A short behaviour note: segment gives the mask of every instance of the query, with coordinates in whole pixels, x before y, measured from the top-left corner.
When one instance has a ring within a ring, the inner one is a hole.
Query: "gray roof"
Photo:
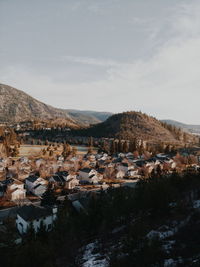
[[[31,221],[52,215],[52,210],[49,208],[39,207],[32,205],[26,205],[21,207],[17,210],[17,214],[21,217],[26,221]]]
[[[33,183],[39,178],[37,176],[29,176],[29,177],[25,179],[29,181]]]
[[[45,187],[45,185],[43,185],[39,183],[40,184],[35,185],[34,188],[35,189],[39,187]]]
[[[86,173],[91,173],[89,172],[93,169],[88,168],[85,168],[78,170]]]
[[[53,178],[55,182],[62,183],[66,182],[64,181],[66,180],[62,177],[64,176],[59,175],[55,175],[51,178]]]

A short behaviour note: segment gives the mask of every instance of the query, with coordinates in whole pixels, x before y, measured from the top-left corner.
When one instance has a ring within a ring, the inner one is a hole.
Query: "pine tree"
[[[52,206],[56,204],[56,197],[55,197],[53,189],[52,190],[51,186],[48,186],[47,190],[44,192],[41,198],[41,206]]]
[[[88,141],[88,145],[89,147],[93,147],[93,137],[91,136]]]
[[[77,154],[77,147],[72,147],[72,155],[75,157]]]
[[[63,150],[62,154],[65,159],[69,156],[72,150],[70,145],[68,143],[64,143],[63,146]]]
[[[123,144],[123,151],[124,153],[128,153],[129,149],[129,146],[127,141],[126,140]]]
[[[119,139],[118,144],[118,152],[123,152],[123,144],[121,139]]]
[[[113,140],[111,142],[110,148],[110,152],[111,154],[115,154],[117,151],[116,142],[117,141]]]

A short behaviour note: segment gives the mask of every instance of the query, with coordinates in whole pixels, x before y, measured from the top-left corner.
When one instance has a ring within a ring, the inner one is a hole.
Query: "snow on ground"
[[[108,267],[109,265],[108,261],[104,256],[99,253],[96,253],[93,251],[97,249],[98,243],[96,242],[92,242],[94,243],[90,243],[85,247],[82,259],[83,262],[82,267]]]

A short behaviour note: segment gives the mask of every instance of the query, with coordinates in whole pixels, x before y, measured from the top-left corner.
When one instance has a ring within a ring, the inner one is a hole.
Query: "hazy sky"
[[[13,86],[26,92],[45,103],[62,108],[85,109],[118,112],[130,110],[139,110],[155,116],[160,119],[169,118],[188,123],[200,123],[200,10],[200,0],[33,0],[0,0],[0,82]]]

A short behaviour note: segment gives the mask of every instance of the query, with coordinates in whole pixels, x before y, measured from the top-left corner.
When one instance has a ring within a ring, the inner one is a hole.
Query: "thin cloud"
[[[59,66],[52,75],[40,71],[33,67],[28,67],[25,65],[14,65],[6,69],[1,67],[2,81],[26,91],[41,100],[55,106],[65,108],[104,110],[119,112],[127,110],[141,110],[159,118],[169,118],[190,123],[200,123],[199,118],[199,99],[200,95],[199,91],[200,85],[199,71],[200,63],[200,18],[198,15],[200,11],[200,2],[194,1],[186,5],[181,4],[175,7],[170,18],[166,18],[165,24],[159,25],[155,24],[147,27],[145,23],[141,23],[144,28],[147,32],[147,37],[143,42],[151,40],[150,44],[156,46],[151,55],[142,57],[138,60],[134,59],[130,56],[128,60],[124,61],[111,58],[99,57],[88,56],[70,56],[56,57],[51,63]],[[74,63],[72,73],[74,78],[73,81],[66,79],[58,79],[60,73],[64,76],[72,63]],[[90,79],[81,80],[77,78],[85,72]],[[165,30],[164,37],[161,34],[163,29]],[[92,79],[95,74],[98,78]],[[59,65],[60,60],[64,65]],[[55,62],[57,57],[59,62]]]

